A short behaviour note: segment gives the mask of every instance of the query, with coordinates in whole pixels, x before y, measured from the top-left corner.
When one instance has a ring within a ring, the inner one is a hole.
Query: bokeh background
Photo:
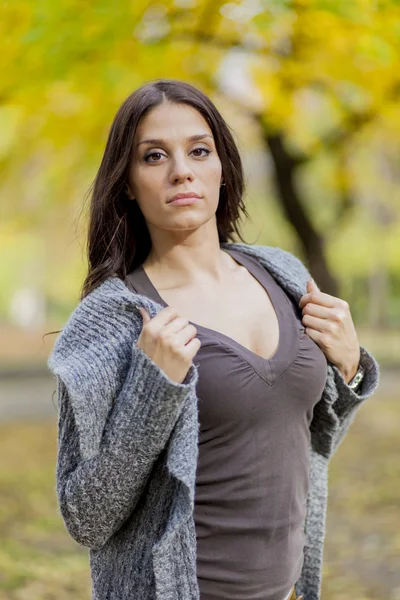
[[[56,336],[44,334],[61,328],[77,303],[86,268],[85,248],[88,190],[100,163],[111,121],[123,100],[141,84],[162,77],[181,79],[201,87],[213,100],[233,130],[245,167],[247,185],[246,204],[251,218],[241,226],[246,242],[283,247],[306,262],[321,290],[348,300],[360,341],[376,356],[381,368],[381,389],[361,407],[353,425],[330,465],[330,491],[324,561],[323,600],[400,600],[400,442],[398,431],[400,404],[400,9],[399,0],[198,0],[142,1],[16,0],[2,3],[0,25],[2,76],[0,80],[0,256],[0,600],[79,600],[91,597],[87,550],[69,538],[58,511],[55,492],[57,405],[54,380],[45,365]]]

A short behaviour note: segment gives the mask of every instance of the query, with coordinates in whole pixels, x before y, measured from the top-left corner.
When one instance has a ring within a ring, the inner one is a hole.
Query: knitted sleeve
[[[360,345],[360,363],[365,370],[365,376],[357,392],[353,391],[346,382],[342,374],[336,366],[328,362],[328,374],[325,388],[321,398],[314,408],[313,418],[310,425],[312,446],[316,452],[327,458],[331,458],[342,441],[351,425],[360,406],[375,393],[379,384],[379,366],[376,360],[364,347]]]
[[[98,453],[89,459],[82,460],[79,445],[79,436],[72,407],[65,384],[58,376],[59,419],[58,424],[58,449],[56,479],[56,490],[61,513],[67,530],[77,542],[93,549],[100,549],[121,526],[134,510],[149,478],[154,463],[167,442],[185,400],[189,402],[199,376],[192,364],[183,384],[172,381],[141,349],[135,347],[130,369],[107,420]]]
[[[338,448],[355,417],[358,407],[375,393],[379,384],[380,374],[379,365],[373,356],[360,344],[360,365],[365,369],[365,375],[359,387],[356,392],[349,387],[342,374],[336,366],[332,365],[338,396],[337,401],[333,404],[333,408],[338,419],[338,426],[333,441],[333,453]]]

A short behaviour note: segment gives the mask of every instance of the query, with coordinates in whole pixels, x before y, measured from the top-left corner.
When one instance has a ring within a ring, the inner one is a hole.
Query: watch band
[[[356,373],[352,379],[348,384],[349,387],[354,391],[356,391],[359,387],[361,383],[364,378],[365,372],[363,368],[359,365],[358,369]]]

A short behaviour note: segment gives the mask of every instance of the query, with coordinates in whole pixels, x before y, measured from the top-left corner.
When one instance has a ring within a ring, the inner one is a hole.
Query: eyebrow
[[[148,139],[140,141],[137,145],[137,147],[142,144],[149,143],[156,145],[162,145],[168,143],[164,140],[159,138],[155,138],[151,139]],[[198,141],[207,137],[213,139],[212,135],[208,133],[204,133],[200,134],[196,134],[191,136],[187,138],[187,141]]]

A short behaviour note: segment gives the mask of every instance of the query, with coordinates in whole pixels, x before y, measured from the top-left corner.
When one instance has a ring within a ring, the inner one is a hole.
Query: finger
[[[321,331],[315,329],[310,327],[305,327],[305,333],[316,343],[321,346],[321,341],[322,335]]]
[[[185,346],[192,340],[197,338],[197,330],[193,330],[192,327],[185,327],[180,331],[176,333],[177,338],[182,345]]]
[[[143,322],[144,324],[151,320],[150,316],[146,310],[142,307],[138,307],[139,311],[141,314],[143,318]]]
[[[163,327],[172,321],[178,316],[179,316],[177,310],[172,307],[168,306],[158,312],[151,320],[151,324],[157,329]]]
[[[303,317],[302,321],[304,326],[315,330],[321,332],[331,332],[331,324],[330,326],[331,321],[327,319],[321,319],[307,314]]]
[[[164,328],[164,330],[166,334],[170,334],[177,333],[184,329],[190,325],[192,325],[189,320],[183,317],[179,316],[167,324]]]
[[[332,318],[332,313],[331,309],[321,305],[314,304],[310,302],[303,307],[302,312],[302,316],[310,315],[324,319]]]
[[[312,278],[307,281],[307,292],[319,292],[321,291],[315,282]]]
[[[329,308],[332,308],[336,306],[338,302],[337,298],[323,292],[313,291],[302,296],[299,302],[299,307],[303,309],[303,306],[309,302],[325,306]]]

